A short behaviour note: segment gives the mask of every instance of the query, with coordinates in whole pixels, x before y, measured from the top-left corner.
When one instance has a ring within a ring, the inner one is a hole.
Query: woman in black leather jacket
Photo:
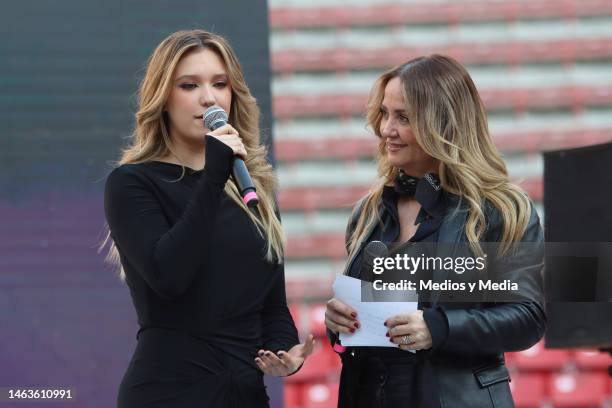
[[[378,153],[379,181],[355,207],[347,229],[347,250],[350,257],[344,274],[359,278],[364,246],[376,240],[409,253],[410,244],[445,246],[445,255],[458,258],[468,247],[473,255],[490,254],[486,243],[498,243],[493,256],[488,258],[487,268],[517,286],[510,299],[491,297],[460,298],[463,293],[419,290],[418,311],[390,317],[385,323],[392,347],[341,347],[338,333],[355,333],[362,327],[354,309],[336,298],[327,302],[326,321],[329,336],[343,363],[339,401],[339,407],[514,407],[503,352],[527,349],[542,337],[545,327],[541,272],[543,268],[542,244],[543,234],[538,215],[526,193],[509,181],[506,167],[489,134],[485,109],[472,80],[463,66],[451,58],[434,55],[412,60],[385,73],[377,80],[371,92],[367,114],[368,124],[379,139]],[[478,274],[468,273],[460,275],[438,268],[427,278],[439,283],[455,278],[477,282]]]

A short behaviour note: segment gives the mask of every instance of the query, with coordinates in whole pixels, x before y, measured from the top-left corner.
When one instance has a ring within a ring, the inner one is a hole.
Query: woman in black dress
[[[467,70],[450,57],[435,55],[414,59],[388,71],[379,77],[372,90],[367,113],[368,123],[379,140],[378,151],[379,181],[355,208],[347,229],[347,248],[350,258],[344,273],[359,278],[365,245],[375,240],[401,248],[396,250],[418,258],[420,252],[410,248],[431,248],[459,261],[458,255],[478,255],[495,244],[487,263],[488,276],[501,276],[517,284],[519,289],[509,298],[467,298],[465,292],[444,293],[440,290],[419,290],[418,311],[389,317],[384,323],[390,347],[341,347],[338,334],[360,331],[360,318],[350,306],[337,299],[329,300],[326,314],[326,325],[335,350],[341,353],[343,365],[340,386],[339,406],[344,408],[449,407],[513,407],[503,352],[527,349],[543,336],[545,325],[541,272],[543,267],[542,245],[543,235],[538,216],[528,196],[508,179],[506,167],[489,134],[485,109]],[[448,278],[477,283],[478,274],[470,272],[447,272],[437,269],[416,277],[442,283]]]
[[[237,58],[226,40],[217,35],[200,30],[175,32],[161,43],[150,58],[139,92],[139,107],[131,143],[123,152],[119,165],[107,178],[105,194],[105,210],[113,245],[111,255],[118,257],[137,312],[139,326],[137,347],[120,386],[118,407],[268,407],[262,373],[280,376],[290,375],[298,369],[314,346],[312,336],[303,344],[299,344],[297,332],[286,305],[281,227],[273,197],[275,180],[259,138],[259,110],[245,83]],[[255,184],[260,203],[254,212],[242,202],[235,184],[229,177],[234,155],[244,159]],[[213,104],[221,107],[229,114],[228,124],[212,132],[204,128],[202,113]]]

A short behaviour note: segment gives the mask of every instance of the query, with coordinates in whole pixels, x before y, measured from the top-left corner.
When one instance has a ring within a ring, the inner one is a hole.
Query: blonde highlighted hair
[[[183,57],[192,52],[205,49],[215,52],[224,63],[227,73],[232,94],[231,106],[228,120],[240,135],[247,152],[247,158],[245,162],[257,191],[260,202],[258,206],[258,217],[245,206],[233,181],[228,181],[225,186],[225,191],[231,199],[245,211],[267,242],[265,258],[271,262],[281,262],[283,257],[283,236],[280,222],[275,210],[274,194],[276,187],[276,180],[271,166],[266,159],[266,151],[260,141],[259,121],[260,111],[245,81],[239,61],[228,42],[221,36],[202,30],[177,31],[162,41],[149,58],[145,75],[140,85],[138,95],[138,110],[135,115],[136,122],[130,145],[124,149],[118,164],[140,163],[171,155],[180,160],[173,150],[168,128],[168,119],[162,111],[170,94],[176,67]],[[111,243],[107,260],[119,265],[119,256],[109,232],[102,246]],[[181,178],[186,174],[184,165]],[[121,269],[121,277],[125,274]]]
[[[465,233],[470,244],[477,253],[481,253],[480,240],[487,227],[483,209],[487,201],[499,211],[503,221],[500,251],[503,255],[514,243],[520,241],[530,218],[531,203],[524,191],[509,181],[506,167],[489,134],[486,111],[474,84],[466,69],[454,59],[439,54],[414,59],[383,73],[374,84],[369,97],[367,112],[367,124],[379,138],[377,156],[379,181],[363,200],[362,209],[348,242],[349,254],[357,250],[372,223],[379,222],[378,211],[384,186],[393,183],[399,170],[391,165],[386,157],[385,140],[381,137],[380,126],[382,118],[381,107],[386,86],[391,79],[399,78],[402,84],[406,109],[411,129],[420,147],[429,155],[439,161],[439,176],[443,189],[468,203],[468,212]]]

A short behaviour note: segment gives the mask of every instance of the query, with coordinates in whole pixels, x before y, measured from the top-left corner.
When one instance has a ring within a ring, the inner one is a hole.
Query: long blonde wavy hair
[[[489,134],[486,111],[474,84],[466,69],[454,59],[440,55],[432,55],[411,60],[382,74],[374,84],[370,94],[366,115],[368,125],[379,138],[377,156],[379,181],[363,199],[362,210],[348,242],[349,254],[353,255],[373,223],[380,222],[378,212],[384,185],[392,184],[397,176],[399,169],[390,165],[386,154],[385,141],[380,132],[382,115],[380,110],[386,85],[392,79],[398,77],[402,84],[407,113],[412,132],[421,148],[440,163],[438,172],[443,189],[468,203],[468,214],[465,232],[468,241],[475,252],[482,254],[480,240],[487,227],[483,206],[488,202],[498,210],[503,220],[503,232],[501,237],[500,254],[506,253],[513,243],[520,241],[530,218],[531,206],[530,200],[524,191],[509,181],[506,167]]]
[[[173,150],[168,128],[167,119],[163,113],[163,109],[171,91],[175,69],[183,57],[194,51],[208,49],[216,53],[224,63],[229,79],[232,97],[228,121],[239,133],[247,152],[246,165],[256,188],[260,202],[258,206],[259,216],[250,211],[242,201],[235,183],[231,180],[226,183],[225,192],[235,203],[241,207],[254,223],[261,235],[266,238],[267,244],[265,258],[271,262],[281,262],[283,257],[283,236],[280,222],[275,211],[274,193],[277,185],[272,166],[266,161],[266,149],[261,145],[259,126],[260,111],[246,84],[240,64],[229,43],[221,36],[202,30],[187,30],[173,33],[161,42],[149,58],[145,75],[140,85],[138,93],[138,110],[135,115],[136,126],[131,136],[131,142],[122,152],[118,165],[140,163],[171,155],[180,160]],[[120,266],[118,251],[111,238],[109,231],[102,246],[110,244],[107,260]],[[181,179],[185,174],[185,166],[183,165]],[[124,278],[124,272],[122,268],[120,274]]]

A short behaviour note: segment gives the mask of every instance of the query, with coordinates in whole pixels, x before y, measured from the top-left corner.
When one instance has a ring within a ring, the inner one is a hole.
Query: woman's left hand
[[[312,333],[303,344],[299,344],[291,348],[288,352],[284,351],[279,351],[276,355],[272,352],[268,350],[259,350],[258,355],[255,361],[259,368],[266,374],[274,376],[286,376],[294,373],[303,363],[306,357],[312,353],[315,341]]]
[[[423,310],[418,310],[412,313],[396,315],[386,320],[385,325],[388,329],[387,335],[393,343],[398,344],[402,350],[422,350],[431,348],[432,344],[432,339],[431,334],[423,318]]]

